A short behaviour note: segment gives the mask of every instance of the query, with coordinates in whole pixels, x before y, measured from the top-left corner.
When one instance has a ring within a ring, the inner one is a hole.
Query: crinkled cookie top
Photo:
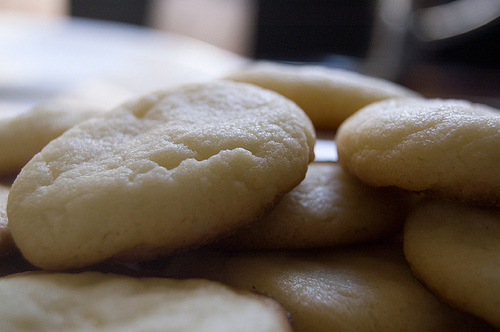
[[[56,269],[83,266],[118,256],[128,260],[140,260],[210,241],[219,235],[251,221],[274,205],[282,195],[294,187],[304,178],[308,164],[314,157],[315,134],[310,120],[298,106],[277,93],[244,83],[219,81],[210,83],[184,86],[172,90],[156,92],[125,104],[106,114],[77,125],[49,144],[26,165],[11,188],[8,212],[13,238],[25,256],[34,264],[43,268]]]

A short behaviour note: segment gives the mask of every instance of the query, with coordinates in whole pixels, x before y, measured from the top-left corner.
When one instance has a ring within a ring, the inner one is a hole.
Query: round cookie
[[[360,178],[365,183],[375,186],[395,186],[412,191],[424,192],[437,197],[464,201],[476,204],[500,206],[500,172],[496,169],[500,163],[500,111],[490,107],[461,100],[421,99],[398,99],[374,103],[364,108],[352,116],[341,125],[335,137],[337,146],[338,160],[346,170]]]
[[[104,110],[94,105],[81,100],[69,98],[58,98],[39,104],[27,112],[18,114],[14,116],[0,119],[0,177],[14,175],[18,174],[22,167],[38,152],[53,139],[59,136],[65,131],[78,123],[100,114]]]
[[[292,102],[278,94],[249,84],[221,81],[180,87],[171,90],[159,91],[129,102],[110,112],[75,126],[50,143],[26,165],[11,187],[8,203],[9,223],[14,240],[23,254],[32,264],[45,269],[63,269],[81,267],[110,259],[135,261],[146,260],[190,247],[204,244],[253,220],[274,206],[282,196],[303,180],[309,162],[314,159],[314,128],[304,112]]]
[[[483,321],[454,310],[443,304],[414,278],[403,256],[401,243],[393,245],[360,245],[321,251],[286,251],[233,253],[207,252],[186,253],[174,258],[166,265],[165,272],[166,276],[183,277],[201,277],[222,282],[235,287],[267,295],[281,303],[290,314],[295,332],[310,331],[321,332],[346,331],[493,331]]]
[[[275,91],[296,102],[306,113],[311,119],[316,128],[334,130],[349,116],[364,106],[376,101],[399,97],[417,97],[417,93],[392,82],[377,78],[371,77],[351,71],[314,65],[296,65],[261,61],[238,71],[224,78],[231,80],[250,83]]]
[[[406,258],[410,264],[414,273],[425,285],[446,302],[459,309],[473,314],[485,319],[497,328],[500,328],[500,285],[498,281],[500,276],[500,210],[491,208],[477,207],[450,202],[440,201],[433,201],[423,203],[414,209],[409,216],[405,225],[404,236],[404,250]]]
[[[48,273],[25,273],[8,276],[0,279],[0,295],[6,300],[0,307],[0,330],[5,331],[149,331],[270,331],[292,331],[288,321],[287,314],[279,304],[269,298],[233,289],[224,285],[206,280],[175,280],[163,278],[138,278],[94,272],[85,272],[80,274]]]
[[[6,212],[8,196],[10,191],[10,187],[0,184],[0,257],[6,256],[11,254],[17,251],[8,226],[7,211]]]
[[[376,239],[390,235],[401,229],[408,209],[409,201],[408,195],[392,188],[377,188],[369,187],[362,183],[356,178],[346,173],[337,162],[316,162],[310,164],[305,179],[290,192],[286,194],[280,202],[272,211],[227,239],[220,241],[219,245],[240,248],[267,249],[286,249],[326,247],[357,243]]]

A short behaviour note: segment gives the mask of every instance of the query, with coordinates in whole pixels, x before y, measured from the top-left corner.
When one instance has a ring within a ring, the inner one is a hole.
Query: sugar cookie
[[[424,192],[439,197],[486,205],[500,205],[500,173],[497,168],[500,163],[500,111],[490,107],[461,100],[419,99],[401,99],[384,101],[372,104],[364,108],[345,121],[335,136],[339,162],[351,173],[357,176],[365,183],[375,186],[395,186],[412,191]]]
[[[231,80],[250,83],[275,91],[294,101],[308,114],[317,129],[336,129],[347,117],[367,104],[388,98],[417,96],[417,93],[394,83],[382,79],[371,77],[351,71],[312,65],[296,65],[263,61],[256,63],[226,77]]]
[[[362,183],[356,178],[346,173],[339,164],[332,162],[310,163],[305,179],[295,188],[284,196],[276,208],[259,220],[240,230],[234,235],[220,242],[219,245],[241,248],[287,249],[300,248],[315,248],[351,244],[376,239],[393,234],[401,229],[407,212],[410,199],[408,195],[392,188],[375,188],[369,187]]]
[[[269,298],[233,289],[224,285],[206,280],[175,280],[163,278],[138,278],[94,272],[75,274],[30,272],[8,276],[0,279],[0,293],[2,298],[7,299],[0,307],[0,330],[5,331],[165,331],[292,331],[287,314],[279,304]]]
[[[280,302],[290,313],[295,332],[307,331],[324,332],[337,331],[480,331],[491,331],[484,322],[470,316],[458,312],[443,304],[414,278],[402,254],[402,246],[398,245],[364,246],[360,245],[321,251],[267,252],[251,252],[226,254],[214,252],[184,254],[174,258],[166,265],[165,272],[167,276],[208,278],[226,283],[235,287],[252,291],[270,296]]]
[[[8,203],[9,222],[13,238],[23,254],[34,265],[46,269],[62,269],[86,266],[109,259],[144,260],[211,241],[223,234],[252,221],[277,203],[281,196],[292,189],[304,178],[309,162],[314,159],[314,128],[304,112],[293,103],[279,94],[249,84],[222,81],[190,85],[153,93],[122,105],[118,108],[74,127],[50,143],[25,166],[12,185]]]
[[[500,328],[500,285],[498,281],[500,277],[500,209],[475,207],[451,202],[437,201],[423,203],[411,212],[405,225],[404,238],[404,249],[406,257],[417,277],[434,292],[446,302],[457,308],[471,313],[485,319],[497,328]]]
[[[16,247],[12,238],[8,224],[7,213],[6,211],[8,196],[10,189],[8,186],[2,185],[0,183],[0,257],[12,254],[12,253],[16,252]]]
[[[68,129],[80,122],[101,113],[103,109],[81,100],[66,98],[58,98],[39,104],[27,112],[18,114],[14,116],[0,119],[0,176],[16,175],[27,162],[48,143]]]

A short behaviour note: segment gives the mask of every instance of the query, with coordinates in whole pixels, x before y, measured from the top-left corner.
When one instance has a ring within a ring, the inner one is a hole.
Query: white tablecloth
[[[251,61],[203,42],[185,37],[145,28],[110,22],[66,18],[54,19],[45,19],[34,17],[0,14],[0,118],[28,110],[38,103],[60,96],[69,96],[95,100],[96,104],[114,106],[128,99],[156,90],[186,83],[206,81],[220,77]],[[320,135],[316,149],[317,160],[336,160],[332,134],[327,133],[325,138]]]
[[[199,41],[146,28],[110,22],[67,18],[45,18],[4,14],[0,14],[0,115],[19,111],[27,108],[41,101],[66,93],[76,93],[85,94],[92,98],[106,98],[106,93],[119,101],[120,96],[138,95],[179,84],[213,79],[225,74],[246,62],[244,58]]]

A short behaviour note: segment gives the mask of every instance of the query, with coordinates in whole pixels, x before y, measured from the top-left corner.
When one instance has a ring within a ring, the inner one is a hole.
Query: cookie
[[[405,225],[404,236],[404,249],[405,255],[415,274],[423,283],[444,301],[455,307],[483,318],[496,328],[500,328],[500,318],[498,310],[500,306],[500,287],[498,282],[500,275],[498,268],[500,261],[500,210],[492,208],[479,207],[443,201],[431,201],[422,203],[411,212]]]
[[[65,131],[78,123],[100,114],[104,110],[99,107],[81,100],[70,98],[58,98],[41,103],[27,112],[0,119],[0,177],[12,176],[18,174],[22,167],[49,142],[60,135]]]
[[[224,285],[206,280],[175,280],[163,278],[138,278],[94,272],[86,272],[78,274],[53,273],[36,273],[32,272],[8,276],[0,279],[0,293],[2,297],[10,300],[0,307],[0,330],[6,331],[177,331],[292,331],[287,314],[279,304],[269,298],[233,289]]]
[[[330,162],[316,162],[310,164],[305,179],[290,192],[286,194],[277,206],[270,212],[257,221],[242,229],[232,236],[220,242],[219,245],[238,248],[267,249],[291,249],[327,247],[358,243],[378,239],[393,234],[401,229],[408,209],[410,200],[407,194],[393,188],[375,188],[367,186],[354,177],[346,173],[338,163]]]
[[[500,111],[490,107],[461,100],[424,99],[389,100],[371,104],[356,113],[342,124],[335,137],[339,161],[346,170],[360,178],[364,182],[373,186],[396,186],[407,190],[425,193],[437,197],[484,205],[493,205],[500,206],[500,173],[496,170],[500,164]]]
[[[87,266],[110,259],[137,261],[146,260],[187,248],[207,243],[252,221],[274,206],[284,194],[294,188],[305,176],[309,162],[314,159],[314,128],[304,112],[292,102],[277,93],[249,84],[219,81],[185,86],[153,93],[122,105],[114,110],[73,127],[49,144],[26,165],[11,187],[8,203],[9,223],[14,240],[25,257],[33,264],[44,269],[63,269]]]
[[[483,321],[457,311],[443,304],[414,278],[404,258],[401,244],[384,244],[382,245],[360,245],[321,251],[286,251],[233,253],[211,252],[199,252],[186,253],[172,258],[165,268],[165,275],[182,278],[201,277],[222,282],[235,287],[267,295],[281,303],[290,314],[296,332],[309,331],[493,331]]]
[[[251,83],[277,92],[296,102],[306,113],[311,119],[316,128],[334,130],[349,116],[364,106],[373,102],[390,98],[418,96],[416,92],[389,81],[364,75],[351,71],[314,65],[295,65],[262,61],[253,64],[224,78],[236,81]]]
[[[8,196],[10,189],[8,186],[2,185],[0,183],[0,257],[7,256],[17,251],[8,226],[7,212],[6,211]]]

